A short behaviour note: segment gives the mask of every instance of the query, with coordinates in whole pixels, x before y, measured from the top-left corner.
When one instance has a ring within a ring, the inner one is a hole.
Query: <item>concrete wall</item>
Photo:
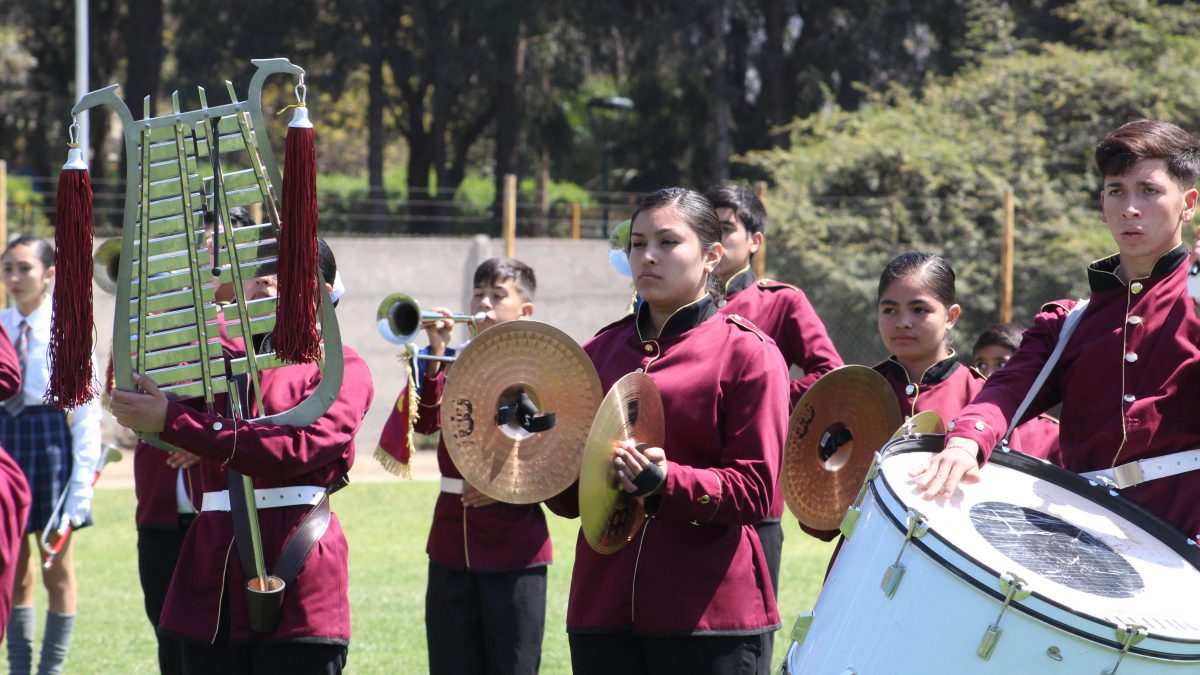
[[[503,242],[482,238],[329,238],[347,289],[337,311],[344,342],[362,355],[372,370],[376,396],[358,439],[359,463],[374,462],[369,457],[402,384],[402,369],[397,357],[400,350],[377,334],[375,317],[379,305],[386,296],[399,291],[411,295],[424,307],[445,306],[463,312],[468,310],[473,272],[478,263],[493,255],[503,254]],[[539,277],[534,318],[555,325],[580,343],[622,315],[633,291],[630,279],[618,275],[608,263],[607,242],[600,240],[526,239],[517,241],[516,257],[531,265]],[[96,289],[94,294],[98,351],[104,364],[111,344],[114,298]]]

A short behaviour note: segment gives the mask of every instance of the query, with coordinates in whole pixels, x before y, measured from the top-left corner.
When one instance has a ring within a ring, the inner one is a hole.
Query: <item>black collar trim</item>
[[[731,298],[736,294],[752,286],[756,281],[756,275],[748,265],[744,269],[732,276],[725,284],[725,294],[727,298]]]
[[[649,339],[661,339],[673,337],[680,335],[694,328],[717,313],[717,308],[710,294],[706,294],[699,299],[675,310],[665,323],[659,335],[655,338]],[[648,303],[643,302],[638,311],[636,325],[639,339],[644,342],[648,340],[643,335],[649,332],[650,322]]]
[[[1094,262],[1088,266],[1088,279],[1090,289],[1094,292],[1124,289],[1126,285],[1117,274],[1116,270],[1120,265],[1120,255],[1118,254]],[[1188,258],[1188,248],[1183,243],[1171,250],[1164,253],[1157,259],[1149,276],[1143,279],[1158,279],[1172,272]]]
[[[922,376],[920,384],[927,385],[939,384],[949,378],[961,364],[957,359],[957,355],[952,351],[949,356],[929,367]],[[880,364],[880,370],[890,371],[899,381],[910,382],[907,372],[903,365],[899,363],[894,354]]]

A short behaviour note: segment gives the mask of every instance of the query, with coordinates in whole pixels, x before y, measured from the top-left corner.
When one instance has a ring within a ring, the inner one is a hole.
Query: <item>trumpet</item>
[[[112,295],[116,294],[120,268],[122,240],[118,237],[107,240],[99,247],[93,255],[93,279],[104,292]]]
[[[381,303],[377,311],[377,326],[380,334],[388,342],[399,345],[408,345],[415,341],[423,327],[440,320],[447,319],[470,324],[473,333],[478,323],[486,319],[486,314],[482,312],[474,314],[453,314],[448,317],[435,312],[423,311],[415,300],[409,295],[397,293],[388,296]],[[438,357],[451,360],[453,357]]]

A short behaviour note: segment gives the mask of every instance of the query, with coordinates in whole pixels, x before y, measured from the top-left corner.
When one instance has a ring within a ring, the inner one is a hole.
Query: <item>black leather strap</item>
[[[533,433],[545,431],[554,427],[556,423],[556,415],[552,413],[538,415],[538,409],[524,390],[517,390],[518,397],[516,402],[500,406],[497,411],[495,419],[497,425],[504,425],[515,421],[520,426],[527,431]]]

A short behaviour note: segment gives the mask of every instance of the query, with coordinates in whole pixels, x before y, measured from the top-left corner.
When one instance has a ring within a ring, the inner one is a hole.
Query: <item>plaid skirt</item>
[[[26,527],[26,534],[42,530],[46,527],[58,500],[70,479],[73,462],[72,439],[65,412],[49,406],[27,406],[14,418],[0,405],[0,444],[13,458],[24,473],[32,492],[32,503]],[[90,516],[85,526],[91,523]]]

